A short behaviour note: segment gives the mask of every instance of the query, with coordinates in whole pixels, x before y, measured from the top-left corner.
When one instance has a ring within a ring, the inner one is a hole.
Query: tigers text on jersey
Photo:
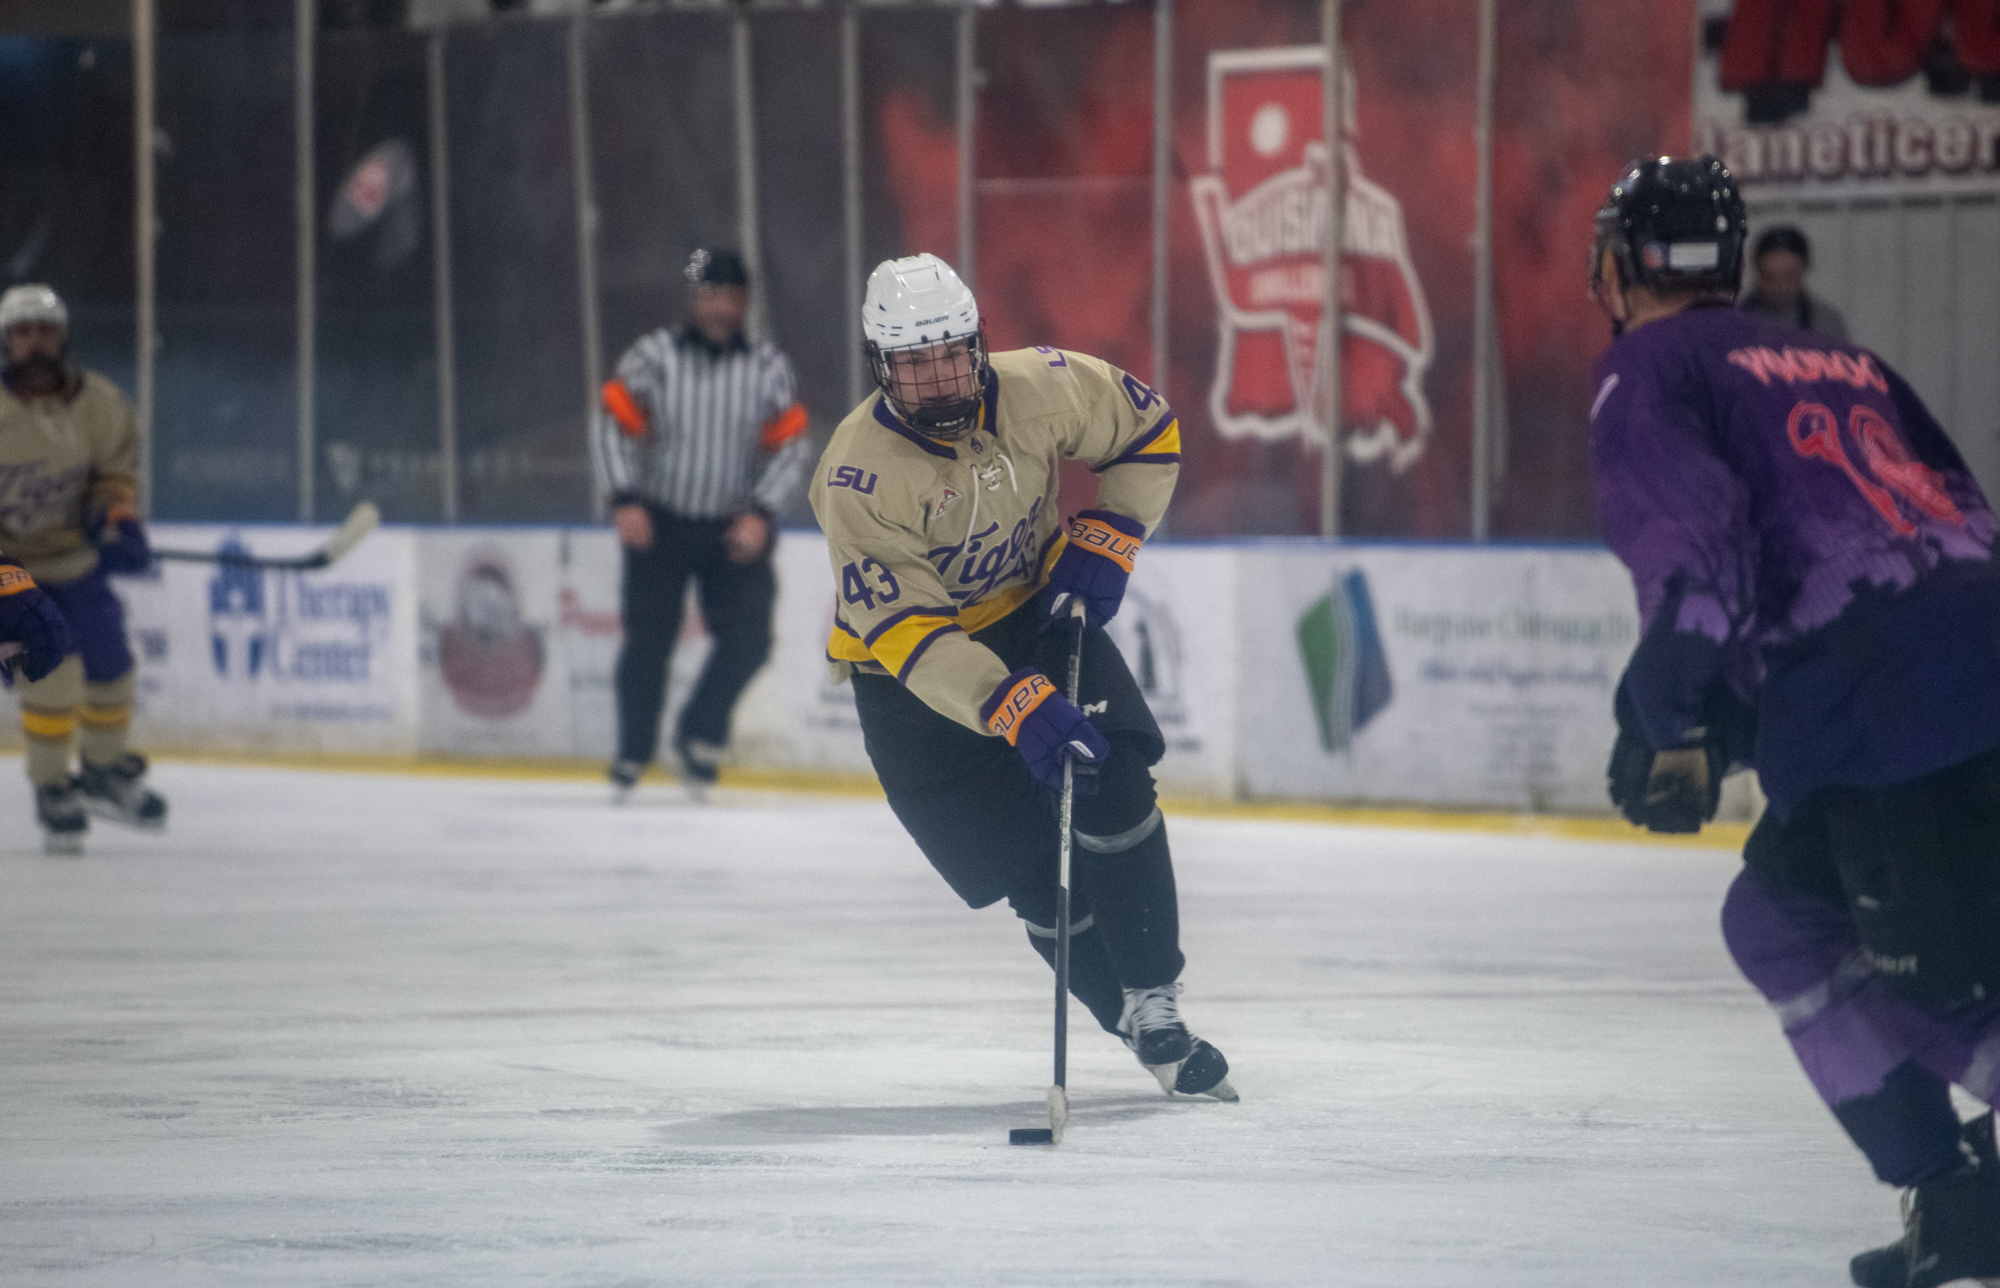
[[[807,461],[806,411],[795,399],[793,370],[786,356],[769,342],[709,345],[689,326],[676,331],[662,329],[641,337],[621,356],[614,379],[607,383],[590,442],[600,491],[614,504],[644,499],[685,518],[723,518],[755,505],[774,514],[784,508]]]
[[[18,398],[0,384],[0,545],[43,584],[60,584],[87,574],[96,565],[96,548],[86,530],[87,523],[116,506],[130,506],[135,502],[138,452],[136,424],[131,406],[109,379],[86,371],[75,394]]]
[[[1024,604],[1041,587],[1064,542],[1057,499],[1059,458],[1083,459],[1100,477],[1098,507],[1139,521],[1149,534],[1164,515],[1179,470],[1179,428],[1172,411],[1155,390],[1097,358],[1046,347],[992,354],[979,423],[964,439],[944,443],[905,427],[877,392],[841,422],[821,459],[808,496],[828,539],[838,604],[828,651],[837,683],[857,666],[892,675],[939,713],[984,734],[978,708],[1010,671],[992,651],[968,637]]]

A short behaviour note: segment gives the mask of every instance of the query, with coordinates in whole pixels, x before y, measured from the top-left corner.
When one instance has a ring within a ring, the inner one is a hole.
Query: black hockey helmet
[[[1747,227],[1745,208],[1733,176],[1715,157],[1705,154],[1689,159],[1645,158],[1632,162],[1612,188],[1597,214],[1589,277],[1592,294],[1599,290],[1604,249],[1612,250],[1621,286],[1641,285],[1650,289],[1709,288],[1733,298],[1740,287]]]

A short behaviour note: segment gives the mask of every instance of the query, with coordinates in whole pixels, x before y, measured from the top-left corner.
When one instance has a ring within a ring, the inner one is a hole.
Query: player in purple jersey
[[[1709,157],[1637,161],[1598,214],[1590,284],[1619,336],[1600,362],[1591,416],[1596,502],[1606,541],[1634,575],[1643,635],[1618,693],[1620,736],[1610,769],[1612,799],[1635,821],[1660,831],[1693,831],[1713,815],[1722,774],[1737,763],[1757,768],[1770,801],[1723,908],[1723,934],[1739,966],[1771,1003],[1809,1078],[1884,1182],[1908,1188],[1903,1240],[1853,1259],[1855,1283],[1913,1288],[2000,1274],[2000,1176],[1991,1111],[1962,1125],[1949,1096],[1953,1083],[1989,1105],[2000,1092],[2000,579],[1993,512],[1948,438],[1909,386],[1873,353],[1734,310],[1746,234],[1742,202],[1726,169]]]

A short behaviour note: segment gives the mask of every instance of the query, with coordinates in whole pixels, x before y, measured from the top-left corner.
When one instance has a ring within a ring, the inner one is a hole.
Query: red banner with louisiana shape
[[[1215,426],[1224,437],[1327,439],[1323,248],[1329,209],[1329,151],[1323,139],[1322,50],[1298,47],[1212,52],[1208,57],[1208,172],[1189,184],[1219,315],[1218,353],[1208,403]],[[1436,353],[1429,309],[1411,254],[1401,206],[1395,196],[1363,174],[1353,139],[1342,139],[1342,438],[1349,457],[1403,471],[1423,455],[1434,422],[1424,382]]]

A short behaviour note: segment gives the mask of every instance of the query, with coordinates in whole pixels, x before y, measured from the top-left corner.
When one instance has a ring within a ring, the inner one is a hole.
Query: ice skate
[[[152,830],[163,829],[169,811],[166,802],[146,785],[144,780],[148,765],[145,756],[128,751],[109,765],[99,766],[85,762],[76,782],[84,807],[94,814],[125,825]]]
[[[677,742],[675,748],[681,771],[680,780],[694,802],[705,802],[709,788],[717,782],[723,747],[691,739]]]
[[[1964,1125],[1963,1140],[1969,1161],[1963,1169],[1910,1188],[1903,1197],[1904,1237],[1892,1244],[1857,1255],[1850,1263],[1850,1277],[1859,1288],[1935,1288],[1958,1281],[1976,1281],[1991,1286],[2000,1284],[2000,1157],[1995,1156],[1994,1115],[1990,1112]]]
[[[613,788],[613,804],[623,804],[628,800],[646,768],[645,763],[629,760],[619,760],[612,763],[607,772],[607,777]]]
[[[1203,1095],[1225,1102],[1236,1102],[1239,1097],[1227,1080],[1228,1064],[1222,1053],[1207,1042],[1190,1034],[1178,1011],[1177,996],[1182,986],[1177,983],[1142,989],[1124,989],[1125,1008],[1119,1024],[1120,1036],[1168,1094]]]
[[[83,844],[88,828],[88,820],[82,796],[73,781],[60,784],[39,785],[35,789],[37,818],[44,832],[44,853],[54,856],[80,856],[83,852]]]

